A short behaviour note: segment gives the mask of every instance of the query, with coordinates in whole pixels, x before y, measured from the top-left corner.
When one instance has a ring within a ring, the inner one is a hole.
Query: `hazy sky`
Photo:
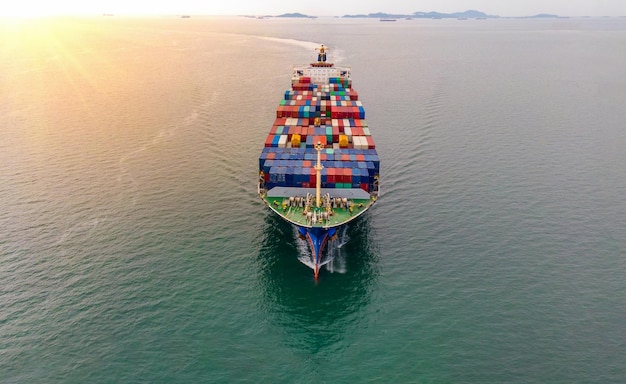
[[[471,9],[502,16],[526,16],[541,13],[550,13],[565,16],[626,16],[626,0],[165,0],[14,0],[4,1],[0,8],[0,15],[28,15],[101,13],[106,12],[124,14],[198,14],[231,15],[245,14],[258,15],[274,15],[290,12],[298,12],[318,16],[340,16],[346,14],[354,14],[380,12],[408,14],[418,11],[456,12]]]

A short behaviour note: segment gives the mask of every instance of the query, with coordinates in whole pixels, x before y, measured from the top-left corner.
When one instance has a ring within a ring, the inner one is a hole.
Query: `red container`
[[[332,129],[332,142],[334,143],[338,143],[339,139],[339,127],[333,126]]]
[[[346,168],[341,168],[337,170],[337,183],[345,183],[346,177],[346,176],[345,172]]]
[[[343,171],[344,181],[342,182],[347,183],[352,183],[352,169],[350,168],[344,168]]]
[[[360,188],[367,192],[369,192],[369,185],[366,183],[360,183]]]
[[[368,149],[375,149],[375,144],[372,136],[363,136],[366,138],[368,145]]]
[[[313,144],[314,146],[319,142],[321,142],[321,144],[324,148],[325,147],[327,143],[326,136],[314,136]],[[321,154],[324,156],[325,156],[325,154]]]
[[[327,181],[330,183],[336,183],[340,181],[337,181],[337,176],[336,169],[334,168],[328,168],[327,171]]]

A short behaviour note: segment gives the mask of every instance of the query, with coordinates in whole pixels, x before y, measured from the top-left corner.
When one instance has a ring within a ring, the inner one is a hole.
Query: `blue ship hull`
[[[329,228],[322,228],[316,227],[310,228],[298,226],[298,230],[300,235],[308,241],[311,248],[314,264],[314,275],[317,280],[319,274],[319,270],[324,261],[324,248],[326,247],[328,240],[333,238],[337,232],[337,227]]]

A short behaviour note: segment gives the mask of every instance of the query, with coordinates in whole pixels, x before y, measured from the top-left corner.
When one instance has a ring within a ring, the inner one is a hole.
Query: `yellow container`
[[[348,137],[349,136],[343,134],[339,135],[339,144],[340,148],[347,148],[349,142]]]
[[[300,146],[301,140],[301,135],[299,134],[294,134],[292,135],[291,144],[292,148],[296,148]]]

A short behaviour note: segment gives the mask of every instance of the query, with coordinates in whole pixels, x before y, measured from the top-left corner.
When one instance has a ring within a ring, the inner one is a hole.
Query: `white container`
[[[281,135],[278,143],[278,147],[285,148],[287,147],[287,143],[288,135]]]

